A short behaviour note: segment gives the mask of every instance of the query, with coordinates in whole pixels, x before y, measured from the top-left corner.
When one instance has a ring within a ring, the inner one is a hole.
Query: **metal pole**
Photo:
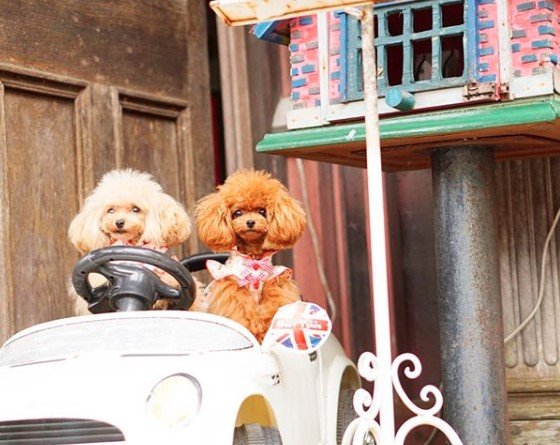
[[[391,365],[392,361],[391,346],[391,334],[388,292],[387,259],[383,184],[380,145],[377,86],[377,73],[374,40],[374,21],[373,7],[363,9],[361,21],[363,60],[363,73],[367,164],[368,194],[370,218],[370,235],[371,273],[373,284],[375,334],[376,340],[376,355],[378,360],[379,374],[375,386],[375,392],[380,391],[380,444],[392,444],[395,438],[393,394],[393,386],[391,376]]]
[[[435,205],[436,255],[439,295],[439,316],[443,387],[446,403],[444,410],[445,418],[466,444],[487,445],[508,444],[504,350],[498,255],[498,236],[495,203],[494,162],[492,150],[484,147],[458,147],[435,150],[432,155],[433,184]]]

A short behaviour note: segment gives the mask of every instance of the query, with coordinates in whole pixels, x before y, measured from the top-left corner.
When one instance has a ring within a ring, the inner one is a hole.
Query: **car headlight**
[[[147,400],[147,411],[148,415],[162,425],[168,427],[179,427],[187,425],[197,415],[201,402],[201,390],[198,381],[189,375],[182,374],[178,374],[167,377],[154,386]]]

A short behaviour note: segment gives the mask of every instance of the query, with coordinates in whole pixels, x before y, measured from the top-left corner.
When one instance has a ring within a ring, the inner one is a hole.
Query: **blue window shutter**
[[[376,6],[374,11],[377,22],[377,34],[376,41],[379,95],[384,95],[388,87],[396,87],[411,93],[464,85],[479,76],[477,70],[478,48],[478,34],[476,15],[476,0],[410,0],[397,2],[385,2]],[[363,100],[362,61],[362,46],[360,24],[358,19],[340,12],[341,21],[341,94],[343,102]],[[432,21],[430,29],[415,30],[414,25],[418,12],[430,10]],[[462,20],[449,24],[449,18],[456,20],[461,11],[456,8],[444,23],[442,12],[451,5],[463,5]],[[389,25],[394,15],[402,16],[402,33],[390,34]],[[402,61],[389,65],[387,58],[399,53],[399,47],[402,54]],[[418,73],[423,67],[425,73],[419,78]],[[419,43],[418,50],[414,45]],[[414,53],[423,50],[427,52]],[[388,85],[391,78],[392,85]]]

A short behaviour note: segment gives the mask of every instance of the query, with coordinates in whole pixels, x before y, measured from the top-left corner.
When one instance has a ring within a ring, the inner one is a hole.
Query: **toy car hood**
[[[226,318],[208,314],[178,311],[139,311],[75,317],[52,321],[25,329],[11,337],[0,350],[0,366],[21,365],[60,358],[72,358],[84,353],[106,352],[125,353],[189,353],[204,351],[219,351],[245,349],[260,346],[252,334],[244,327]]]
[[[212,430],[215,443],[229,443],[235,425],[237,410],[242,401],[251,394],[262,393],[267,384],[264,377],[271,370],[262,368],[267,359],[274,368],[274,362],[268,355],[261,352],[259,344],[245,328],[221,317],[199,314],[168,311],[164,313],[154,311],[77,317],[46,323],[23,331],[11,338],[0,350],[0,397],[5,403],[0,404],[0,420],[50,418],[99,420],[118,427],[132,443],[172,443],[179,438],[185,443],[198,442]],[[201,389],[201,413],[189,427],[179,432],[163,428],[146,415],[146,403],[154,386],[168,377],[179,373],[193,377]],[[220,424],[227,427],[213,431],[212,424],[217,417],[221,419]],[[135,437],[137,430],[154,436],[146,442],[146,437]],[[145,428],[138,429],[138,419],[145,423]],[[224,391],[233,381],[238,383]]]

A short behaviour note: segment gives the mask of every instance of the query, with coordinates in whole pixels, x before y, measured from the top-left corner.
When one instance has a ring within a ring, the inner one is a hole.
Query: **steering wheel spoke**
[[[190,273],[182,264],[162,253],[149,249],[125,246],[113,246],[92,251],[81,259],[75,266],[72,277],[72,281],[75,289],[89,304],[90,310],[95,313],[113,311],[143,310],[150,309],[159,298],[171,299],[176,301],[175,307],[179,309],[188,309],[194,300],[196,286]],[[160,277],[147,265],[160,269],[173,277],[180,284],[178,289],[162,281]],[[88,281],[88,276],[92,273],[101,274],[108,282],[98,287],[93,287]]]

